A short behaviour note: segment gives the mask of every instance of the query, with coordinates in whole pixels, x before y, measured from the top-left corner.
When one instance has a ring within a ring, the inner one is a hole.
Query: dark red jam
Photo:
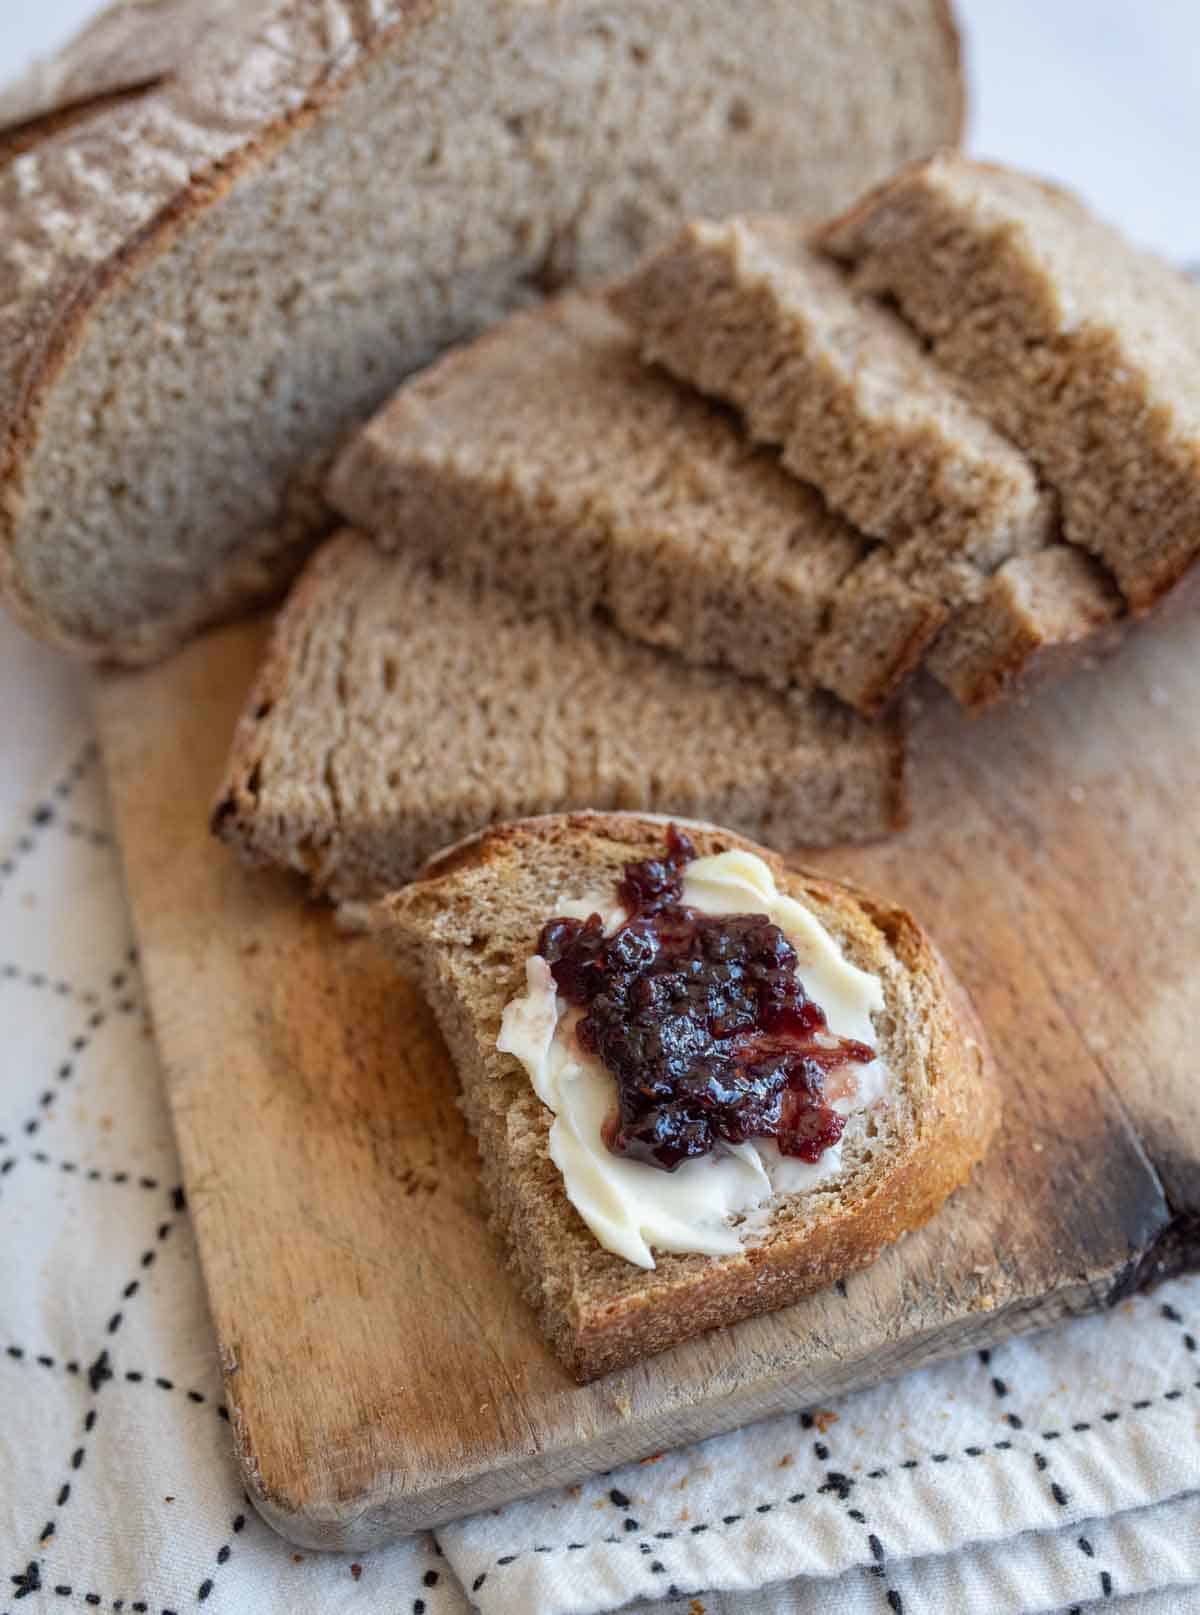
[[[829,1036],[825,1013],[805,992],[796,972],[797,956],[779,927],[762,914],[708,916],[681,904],[684,868],[696,855],[690,839],[670,826],[665,857],[627,864],[617,892],[630,918],[606,939],[601,916],[551,919],[541,931],[537,950],[548,962],[559,993],[585,1012],[576,1031],[582,1049],[598,1058],[617,1081],[617,1112],[606,1125],[605,1141],[612,1152],[670,1171],[686,1159],[706,1155],[720,1142],[740,1143],[752,1137],[774,1137],[782,1153],[813,1163],[840,1138],[845,1121],[826,1101],[826,1078],[836,1067],[872,1061],[875,1051],[859,1041]]]

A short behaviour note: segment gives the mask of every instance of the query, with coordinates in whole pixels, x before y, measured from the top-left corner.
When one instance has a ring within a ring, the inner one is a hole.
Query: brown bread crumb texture
[[[905,170],[821,233],[823,246],[851,269],[856,288],[891,299],[939,365],[990,420],[1027,453],[1060,498],[1065,539],[1098,558],[1135,614],[1145,612],[1183,576],[1200,552],[1200,291],[1171,265],[1133,245],[1066,191],[1032,176],[947,154]]]
[[[737,1256],[660,1255],[654,1272],[644,1271],[603,1250],[568,1201],[546,1147],[550,1118],[516,1060],[494,1049],[503,1006],[523,986],[523,968],[543,923],[564,899],[616,881],[624,864],[661,849],[666,823],[632,815],[579,814],[498,826],[434,861],[413,884],[387,898],[374,914],[381,941],[423,984],[457,1064],[465,1113],[478,1140],[491,1220],[524,1294],[557,1354],[575,1377],[584,1381],[712,1328],[787,1304],[875,1259],[885,1245],[928,1219],[983,1155],[996,1127],[999,1099],[981,1035],[969,1004],[910,915],[860,892],[794,868],[731,833],[709,827],[689,830],[700,854],[747,846],[766,858],[782,887],[812,910],[854,961],[882,978],[886,1007],[877,1024],[879,1043],[896,1077],[893,1099],[883,1117],[853,1119],[845,1135],[845,1170],[836,1180],[805,1195],[776,1198],[766,1226]]]
[[[811,656],[838,585],[868,551],[868,543],[766,453],[754,448],[727,413],[642,365],[628,329],[597,298],[572,293],[534,312],[519,315],[412,379],[348,446],[331,473],[329,495],[336,508],[384,544],[434,557],[473,584],[507,588],[532,607],[585,622],[602,612],[630,638],[669,649],[686,662],[725,666],[780,688],[811,683]]]
[[[276,622],[267,659],[247,700],[213,818],[216,831],[251,860],[277,863],[303,872],[317,890],[342,900],[376,896],[406,880],[435,849],[494,820],[573,807],[648,808],[726,820],[778,847],[865,840],[899,829],[907,817],[904,714],[872,725],[820,692],[773,692],[718,671],[686,667],[601,625],[579,626],[531,613],[504,591],[478,591],[438,576],[411,555],[386,556],[360,534],[346,532],[327,543],[310,564]]]

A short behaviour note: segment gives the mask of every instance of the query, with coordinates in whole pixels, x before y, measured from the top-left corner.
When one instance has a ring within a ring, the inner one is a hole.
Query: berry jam
[[[537,951],[548,963],[558,990],[571,1005],[586,1011],[575,1031],[582,1049],[598,1058],[617,1081],[617,1112],[605,1125],[605,1142],[612,1152],[670,1171],[686,1159],[706,1155],[720,1142],[741,1143],[752,1137],[774,1137],[781,1153],[814,1163],[842,1134],[845,1119],[827,1104],[826,1077],[839,1066],[872,1061],[875,1051],[861,1042],[829,1035],[825,1013],[806,993],[796,974],[797,956],[779,927],[762,914],[708,916],[681,904],[684,867],[697,855],[690,840],[670,826],[665,857],[627,864],[617,894],[630,917],[612,936],[604,937],[602,917],[551,919],[541,931]]]

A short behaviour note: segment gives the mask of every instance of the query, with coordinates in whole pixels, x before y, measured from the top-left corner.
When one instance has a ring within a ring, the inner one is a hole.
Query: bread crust
[[[110,109],[140,98],[158,87],[162,81],[159,77],[148,77],[119,88],[108,89],[0,127],[0,166],[49,139],[100,115]]]
[[[19,620],[37,636],[88,661],[142,665],[157,661],[177,644],[182,634],[179,617],[166,618],[158,627],[119,647],[69,632],[26,597],[18,585],[15,559],[16,527],[24,494],[23,470],[36,442],[40,409],[60,371],[76,351],[87,321],[105,298],[120,290],[145,262],[169,248],[178,233],[226,194],[243,174],[312,122],[320,112],[401,35],[436,10],[437,0],[406,0],[406,15],[380,33],[348,71],[309,88],[299,105],[272,122],[213,170],[196,175],[116,251],[90,268],[67,295],[39,297],[22,322],[39,332],[16,376],[0,374],[0,398],[7,384],[11,397],[4,438],[0,446],[0,591]],[[182,633],[222,619],[204,610],[202,602],[198,620],[190,621],[185,610]],[[132,97],[119,94],[109,105],[121,105]],[[269,585],[263,592],[264,600],[276,591]]]
[[[254,786],[259,717],[285,692],[291,650],[290,630],[293,624],[305,622],[321,602],[329,574],[338,572],[344,555],[355,546],[358,536],[348,529],[325,544],[312,559],[290,593],[286,609],[286,626],[282,614],[276,621],[263,660],[237,722],[222,785],[210,812],[210,830],[217,838],[236,848],[244,861],[255,867],[272,861],[257,845],[257,798]],[[302,863],[311,855],[306,848],[293,847],[293,862]],[[321,855],[311,852],[313,867],[305,872],[314,873]]]
[[[963,36],[953,8],[953,0],[935,0],[935,17],[945,39],[951,76],[956,86],[956,101],[952,145],[960,145],[966,133],[967,103],[967,79],[964,67]]]
[[[632,858],[660,846],[665,817],[600,813],[560,815],[514,822],[478,834],[434,857],[412,884],[373,910],[370,925],[406,966],[417,970],[458,1062],[466,1096],[464,1107],[478,1133],[493,1225],[507,1245],[509,1260],[556,1352],[573,1375],[583,1382],[715,1327],[787,1305],[873,1261],[887,1244],[927,1221],[982,1157],[997,1128],[1001,1102],[986,1042],[970,1000],[917,922],[905,910],[854,887],[802,869],[730,832],[695,822],[686,826],[701,855],[736,847],[755,852],[767,863],[782,888],[819,912],[860,958],[884,960],[885,998],[902,978],[912,999],[906,1046],[918,1052],[927,1089],[910,1135],[864,1193],[798,1228],[773,1230],[737,1255],[719,1258],[661,1256],[656,1271],[644,1273],[603,1252],[594,1260],[610,1274],[637,1274],[597,1302],[561,1286],[553,1295],[543,1281],[544,1252],[526,1231],[533,1219],[495,1129],[477,1125],[463,1006],[452,1001],[444,955],[466,942],[471,874],[499,870],[567,838],[589,837]],[[553,1175],[559,1216],[583,1226]],[[540,1116],[543,1153],[551,1117],[533,1098],[531,1110]],[[513,964],[515,991],[523,960]],[[513,1089],[524,1109],[524,1091]]]

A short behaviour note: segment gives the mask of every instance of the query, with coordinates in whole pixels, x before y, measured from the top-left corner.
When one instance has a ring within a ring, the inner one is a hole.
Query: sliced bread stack
[[[868,716],[880,713],[913,671],[924,665],[971,710],[986,705],[1148,607],[1187,571],[1200,547],[1200,383],[1200,295],[1177,272],[1131,246],[1072,199],[1038,181],[948,154],[909,169],[822,231],[780,216],[694,224],[608,295],[613,321],[581,297],[512,322],[413,380],[344,451],[329,483],[334,504],[386,544],[437,553],[466,577],[499,581],[530,603],[587,616],[601,608],[624,633],[779,686],[808,683],[833,692]],[[713,446],[673,436],[689,405],[667,376],[735,410],[742,437]],[[711,468],[739,454],[758,468],[749,502],[729,503]]]
[[[214,818],[215,831],[250,857],[300,869],[317,890],[340,900],[368,898],[406,881],[433,850],[497,819],[583,808],[644,809],[717,820],[780,848],[879,837],[907,821],[905,717],[899,708],[873,724],[812,684],[806,658],[836,585],[863,558],[864,540],[744,436],[728,413],[640,363],[628,332],[600,300],[573,293],[535,314],[521,314],[426,372],[392,409],[432,396],[431,443],[442,431],[447,458],[394,472],[376,423],[344,456],[334,481],[335,495],[384,515],[378,547],[355,531],[336,536],[315,556],[278,617],[268,658],[242,718]]]
[[[242,728],[218,814],[219,830],[251,853],[303,866],[321,887],[348,896],[407,875],[432,844],[498,816],[608,805],[702,814],[779,846],[882,834],[903,818],[899,690],[915,668],[926,666],[969,708],[982,706],[1158,598],[1200,550],[1197,383],[1167,370],[1168,333],[1182,323],[1177,352],[1200,340],[1200,299],[1188,285],[1039,183],[948,156],[903,174],[822,233],[772,217],[693,227],[605,298],[575,292],[513,318],[414,377],[341,453],[327,485],[331,502],[394,559],[389,564],[352,536],[327,549],[283,615],[268,668]],[[1092,481],[1100,479],[1123,523],[1112,533],[1095,513]],[[379,691],[380,659],[403,672],[403,701]],[[1091,287],[1085,265],[1103,244],[1109,266]],[[1102,422],[1118,411],[1123,447]]]
[[[1032,177],[947,153],[905,170],[820,232],[776,217],[694,225],[613,293],[613,303],[636,329],[644,358],[736,408],[755,439],[778,447],[784,463],[881,546],[840,593],[829,633],[836,654],[817,663],[818,680],[869,711],[873,692],[860,678],[856,641],[886,643],[896,678],[921,661],[969,707],[984,706],[1037,666],[1048,667],[1128,614],[1142,615],[1179,582],[1200,554],[1200,293],[1179,271],[1132,245],[1067,192]]]

